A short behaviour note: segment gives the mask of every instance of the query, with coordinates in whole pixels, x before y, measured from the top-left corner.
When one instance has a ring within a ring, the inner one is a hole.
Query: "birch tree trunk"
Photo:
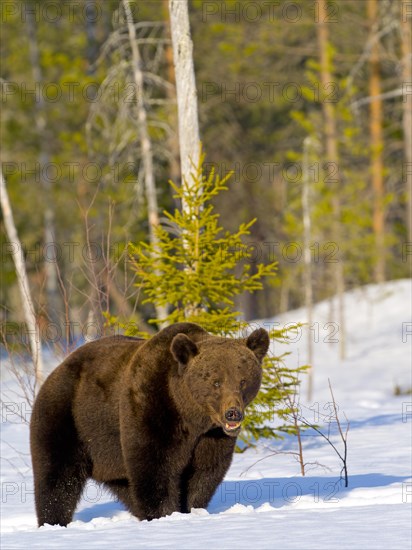
[[[34,366],[35,382],[35,392],[36,394],[43,381],[44,374],[39,329],[36,321],[35,312],[28,283],[22,246],[17,234],[4,177],[0,166],[0,202],[7,236],[11,245],[15,247],[11,253],[15,266],[25,319],[27,327],[30,349]]]
[[[45,285],[47,304],[47,310],[48,320],[60,327],[60,314],[62,310],[59,294],[57,270],[57,261],[55,244],[55,219],[54,210],[52,206],[51,191],[51,183],[47,177],[42,177],[42,185],[45,193],[44,210],[44,243],[48,252],[44,256]],[[39,158],[41,169],[50,165],[50,156],[48,150],[46,131],[46,107],[43,93],[38,93],[36,97],[33,111],[39,147]],[[36,32],[36,20],[34,11],[31,9],[26,9],[26,17],[27,33],[29,44],[30,62],[31,64],[34,83],[41,86],[43,78],[40,62],[40,57]]]
[[[136,32],[129,0],[123,0],[123,4],[126,17],[130,44],[132,52],[133,70],[134,81],[136,89],[136,107],[138,122],[138,130],[140,138],[141,152],[145,183],[145,188],[148,212],[149,230],[150,243],[156,248],[158,247],[158,239],[156,233],[156,229],[159,225],[158,206],[154,175],[153,156],[152,144],[150,139],[148,126],[147,115],[144,99],[144,81],[141,58],[137,41],[136,40]],[[156,304],[156,318],[160,320],[167,318],[167,308]]]
[[[170,178],[172,181],[177,183],[181,177],[179,139],[177,115],[175,109],[173,109],[170,118],[170,123],[175,132],[169,135],[167,145],[170,155],[169,169],[170,173]],[[165,54],[168,78],[168,82],[174,86],[174,90],[170,87],[166,88],[167,96],[171,103],[176,103],[176,82],[173,55],[173,48],[171,43],[165,45]],[[169,8],[169,0],[163,0],[163,9],[165,18],[167,21],[167,36],[171,38]]]
[[[334,240],[341,251],[343,241],[341,227],[341,208],[339,194],[340,190],[338,146],[336,127],[336,115],[333,103],[324,98],[322,104],[324,125],[326,160],[336,166],[336,180],[332,185],[334,186],[332,196],[332,208],[334,221],[332,230]],[[329,34],[325,16],[327,13],[327,0],[319,0],[319,13],[321,14],[317,27],[318,44],[320,56],[320,73],[322,90],[328,91],[332,78],[328,53]],[[338,304],[339,337],[340,357],[343,359],[345,355],[345,348],[346,332],[344,310],[344,293],[345,289],[343,263],[342,253],[337,262],[333,264],[335,285]]]
[[[409,243],[412,243],[412,93],[409,91],[412,84],[412,69],[411,32],[411,18],[401,6],[401,22],[402,44],[402,78],[403,86],[406,88],[403,99],[403,131],[405,167],[405,179],[407,202],[406,200],[407,216],[407,233]]]
[[[312,398],[313,388],[313,344],[312,337],[313,315],[312,271],[311,254],[310,245],[311,247],[311,227],[310,204],[309,160],[309,150],[311,143],[310,137],[305,137],[303,147],[303,175],[302,198],[303,221],[304,237],[304,276],[305,298],[305,303],[308,325],[308,347],[307,345],[308,358],[307,362],[310,367],[308,374],[308,401],[310,402]]]
[[[186,181],[190,185],[190,176],[192,164],[198,165],[200,153],[200,144],[197,95],[193,58],[193,44],[191,39],[189,19],[188,0],[169,0],[170,23],[174,60],[176,83],[176,90],[178,110],[178,120],[182,182]],[[183,210],[186,204],[182,204]]]
[[[382,105],[380,77],[379,48],[379,41],[375,40],[372,45],[369,61],[370,70],[369,83],[369,94],[371,98],[370,107],[370,129],[371,151],[371,173],[373,194],[374,198],[373,207],[373,226],[375,238],[375,251],[376,257],[375,270],[375,283],[382,283],[385,279],[385,260],[384,237],[384,197],[383,164]],[[367,9],[371,33],[376,33],[377,29],[377,24],[378,7],[377,0],[368,0]]]
[[[193,165],[197,168],[200,161],[200,141],[198,117],[198,106],[193,57],[193,44],[191,38],[189,16],[188,0],[169,0],[170,28],[172,41],[175,72],[177,104],[181,170],[181,182],[191,186],[191,172],[194,172]],[[188,319],[197,315],[200,311],[197,303],[185,308],[185,314]],[[195,257],[191,266],[186,266],[187,270],[196,272],[198,268],[198,263]],[[189,206],[182,197],[182,211],[189,213]],[[181,239],[186,239],[184,234]]]

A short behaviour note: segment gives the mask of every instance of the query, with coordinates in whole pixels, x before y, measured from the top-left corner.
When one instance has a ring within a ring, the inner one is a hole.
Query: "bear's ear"
[[[268,351],[270,342],[269,336],[267,331],[263,328],[259,328],[252,332],[247,339],[246,342],[247,347],[252,351],[260,362],[263,360]]]
[[[171,351],[175,359],[179,364],[179,373],[181,374],[183,370],[182,367],[184,367],[188,364],[189,360],[198,354],[198,349],[195,343],[186,335],[182,333],[178,333],[173,339],[171,345]]]

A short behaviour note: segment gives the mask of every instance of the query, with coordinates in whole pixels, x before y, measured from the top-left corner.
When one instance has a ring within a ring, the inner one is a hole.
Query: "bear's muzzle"
[[[223,428],[226,434],[233,436],[237,436],[240,431],[241,427],[241,423],[244,416],[242,411],[236,407],[232,407],[225,412],[225,420]]]

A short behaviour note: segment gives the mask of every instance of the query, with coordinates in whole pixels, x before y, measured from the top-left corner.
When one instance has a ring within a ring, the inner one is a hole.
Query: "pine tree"
[[[241,314],[234,308],[235,298],[244,292],[255,293],[263,288],[263,279],[275,278],[277,261],[267,264],[259,263],[251,273],[251,254],[243,239],[250,234],[250,229],[255,220],[241,224],[235,232],[226,231],[219,225],[219,215],[214,212],[213,199],[220,193],[228,189],[227,184],[230,174],[221,179],[212,169],[207,175],[204,171],[204,156],[201,155],[199,166],[192,165],[191,182],[184,180],[181,188],[170,182],[177,200],[184,201],[185,208],[172,213],[164,212],[167,222],[157,228],[158,247],[144,242],[130,246],[131,257],[138,276],[140,286],[145,295],[144,302],[168,308],[168,316],[164,319],[153,318],[150,322],[161,325],[183,321],[196,322],[212,333],[232,337],[244,337],[248,331],[247,321],[241,321]],[[269,356],[264,362],[262,387],[258,397],[249,408],[241,438],[250,444],[253,438],[277,436],[279,431],[293,432],[294,428],[287,424],[288,415],[293,411],[285,398],[296,392],[298,384],[297,374],[305,367],[289,370],[282,365],[282,357]],[[282,330],[270,330],[270,338],[285,343],[288,335]],[[284,425],[275,428],[267,422],[273,419],[274,413],[285,421]]]

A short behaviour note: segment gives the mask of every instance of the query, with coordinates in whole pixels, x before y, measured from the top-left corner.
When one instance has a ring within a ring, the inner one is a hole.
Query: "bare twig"
[[[335,417],[338,427],[339,432],[343,443],[344,449],[343,458],[339,455],[343,463],[343,468],[345,483],[345,487],[349,486],[348,485],[348,481],[347,460],[347,439],[349,428],[349,422],[345,414],[345,419],[347,423],[345,434],[343,433],[340,421],[338,416],[336,404],[330,381],[330,379],[328,379],[329,388],[331,393]]]
[[[343,443],[343,454],[331,440],[331,435],[330,430],[331,426],[331,422],[329,421],[327,436],[324,434],[319,427],[311,423],[299,414],[299,403],[296,403],[296,392],[293,399],[288,394],[286,398],[287,403],[293,412],[288,415],[291,419],[297,435],[299,435],[298,440],[298,451],[278,451],[270,449],[271,453],[267,456],[260,458],[245,470],[242,473],[242,475],[246,473],[253,467],[260,462],[273,456],[283,454],[292,456],[300,463],[301,472],[303,477],[307,471],[307,466],[320,466],[326,469],[330,470],[330,468],[317,462],[304,462],[303,455],[303,450],[301,438],[301,429],[300,424],[315,431],[331,446],[339,458],[342,462],[342,467],[338,482],[343,480],[346,488],[348,485],[347,452],[348,449],[347,441],[350,424],[345,414],[344,415],[347,424],[344,432],[338,414],[338,409],[330,381],[328,378],[329,387],[332,399],[333,413],[332,419],[336,421],[341,439]],[[282,381],[278,375],[279,383],[283,385]]]

